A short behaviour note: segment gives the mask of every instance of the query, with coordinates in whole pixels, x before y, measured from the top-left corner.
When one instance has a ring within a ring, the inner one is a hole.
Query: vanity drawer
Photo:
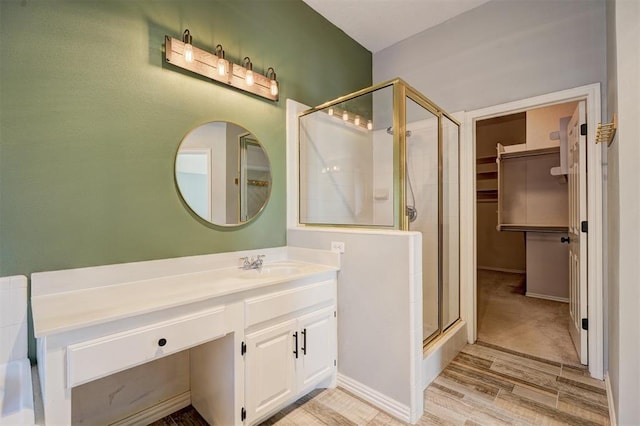
[[[139,328],[93,340],[73,345],[67,346],[67,384],[68,388],[171,354],[226,335],[225,312],[225,306],[216,308],[145,327]]]
[[[267,320],[292,313],[296,311],[334,301],[336,296],[336,280],[329,280],[296,288],[278,292],[271,293],[266,295],[245,300],[245,328],[249,327]]]

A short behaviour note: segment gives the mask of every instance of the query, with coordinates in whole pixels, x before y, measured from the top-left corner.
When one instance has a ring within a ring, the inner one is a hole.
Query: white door
[[[568,148],[569,228],[568,236],[569,243],[570,316],[571,318],[570,333],[581,363],[586,365],[588,361],[587,346],[587,330],[583,328],[582,320],[587,318],[587,242],[586,233],[582,232],[582,222],[587,220],[586,153],[586,135],[581,135],[581,126],[586,123],[585,102],[580,101],[567,127]]]
[[[245,399],[247,414],[247,421],[249,422],[283,403],[294,395],[296,386],[295,373],[296,358],[294,352],[297,348],[296,341],[299,336],[296,331],[296,319],[246,335],[246,342],[247,346],[245,378],[246,382]]]
[[[298,374],[298,382],[299,390],[316,384],[324,378],[329,376],[333,370],[335,357],[335,347],[334,339],[336,335],[334,316],[334,307],[321,310],[300,318],[298,324],[301,335],[300,350],[301,370]]]

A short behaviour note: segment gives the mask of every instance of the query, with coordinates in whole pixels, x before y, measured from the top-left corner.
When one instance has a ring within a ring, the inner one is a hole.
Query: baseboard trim
[[[410,407],[403,404],[355,380],[338,373],[337,378],[338,386],[339,386],[359,397],[400,420],[410,423]]]
[[[482,270],[511,273],[518,273],[525,274],[527,270],[510,269],[493,267],[483,266],[477,266],[477,269]]]
[[[190,391],[185,392],[139,412],[111,424],[117,426],[129,426],[143,424],[149,424],[190,405],[191,401]]]
[[[543,299],[549,300],[566,303],[570,303],[568,298],[564,298],[548,295],[534,293],[530,292],[526,292],[525,295],[528,297]]]
[[[607,396],[609,413],[610,420],[611,426],[617,426],[617,421],[613,396],[610,379],[607,371],[604,375]]]

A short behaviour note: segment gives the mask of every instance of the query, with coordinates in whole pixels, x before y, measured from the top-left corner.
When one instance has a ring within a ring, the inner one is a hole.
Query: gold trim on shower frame
[[[409,223],[405,208],[402,207],[406,198],[406,183],[403,179],[406,175],[405,165],[406,147],[406,104],[403,100],[408,97],[438,117],[439,127],[439,144],[441,137],[442,116],[444,116],[457,125],[459,134],[461,123],[428,98],[419,92],[400,78],[397,78],[368,87],[340,97],[304,111],[298,114],[298,123],[302,117],[328,108],[384,88],[389,86],[393,86],[393,128],[400,130],[393,135],[394,153],[394,164],[399,164],[399,168],[394,167],[394,216],[393,225],[351,224],[300,223],[300,203],[297,207],[298,216],[297,220],[298,226],[348,228],[390,229],[403,230],[409,230]],[[300,181],[300,167],[298,166],[297,176]],[[442,160],[439,159],[439,167]],[[299,146],[297,154],[299,155]]]

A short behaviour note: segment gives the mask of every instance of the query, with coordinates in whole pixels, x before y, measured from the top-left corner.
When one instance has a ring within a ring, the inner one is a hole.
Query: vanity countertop
[[[123,281],[111,284],[31,296],[35,337],[42,337],[143,314],[241,292],[325,273],[330,274],[337,271],[340,267],[292,260],[284,262],[265,263],[262,270],[243,270],[236,267],[231,267],[170,275],[139,280]],[[38,285],[46,285],[46,272],[38,278]]]

